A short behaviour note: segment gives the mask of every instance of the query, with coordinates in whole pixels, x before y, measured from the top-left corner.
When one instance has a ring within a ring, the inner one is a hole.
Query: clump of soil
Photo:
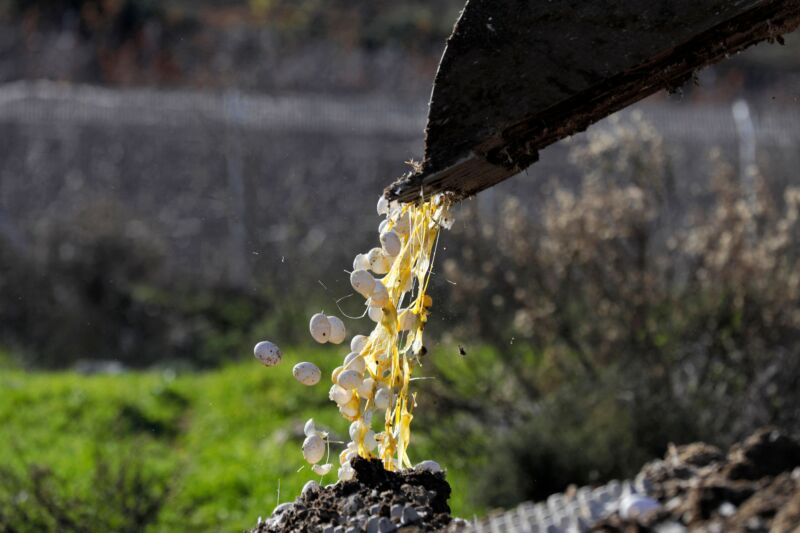
[[[311,532],[334,533],[357,531],[384,533],[395,531],[410,533],[441,530],[451,523],[450,509],[447,502],[451,491],[443,472],[412,470],[397,472],[386,471],[380,460],[357,458],[352,464],[357,476],[352,480],[322,487],[315,484],[309,484],[295,501],[278,507],[271,518],[259,524],[251,533],[283,532]]]
[[[701,443],[669,448],[665,458],[644,465],[636,481],[645,486],[647,494],[661,503],[663,507],[643,516],[623,519],[618,512],[596,524],[592,531],[644,531],[670,524],[687,526],[693,530],[706,531],[764,531],[783,532],[800,531],[800,444],[774,428],[766,428],[758,431],[743,442],[733,445],[726,455],[716,447]]]

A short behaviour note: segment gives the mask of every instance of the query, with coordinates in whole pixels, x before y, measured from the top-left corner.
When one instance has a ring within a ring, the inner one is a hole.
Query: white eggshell
[[[361,374],[354,370],[345,370],[339,375],[338,380],[338,385],[345,389],[349,391],[355,389],[360,385],[362,381]]]
[[[349,361],[345,362],[344,366],[346,370],[353,370],[359,373],[359,374],[363,374],[366,369],[366,363],[365,358],[357,354]]]
[[[319,462],[323,458],[326,449],[323,439],[318,435],[313,435],[306,438],[303,443],[302,446],[303,455],[307,462],[314,464]]]
[[[375,280],[370,273],[363,269],[353,270],[350,276],[350,281],[353,288],[365,298],[369,298],[374,290],[375,284]]]
[[[294,377],[302,384],[309,386],[315,385],[320,381],[321,375],[320,369],[315,364],[308,362],[302,362],[295,365],[292,371]]]
[[[399,312],[398,317],[398,331],[408,331],[413,329],[417,326],[418,322],[418,316],[409,309],[404,309]]]
[[[355,417],[358,413],[358,408],[349,404],[341,405],[340,404],[339,409],[340,413],[346,417]]]
[[[363,414],[363,418],[364,422],[366,425],[370,425],[372,421],[374,411],[371,409],[367,409]]]
[[[329,342],[336,344],[340,344],[345,340],[346,336],[346,329],[344,324],[342,320],[335,316],[329,315],[327,318],[330,325],[330,333]]]
[[[638,494],[630,494],[625,496],[621,499],[619,508],[621,517],[627,520],[639,517],[661,508],[661,504],[657,501],[651,498]]]
[[[384,233],[387,229],[389,221],[388,219],[385,219],[380,222],[378,230],[379,234],[380,234]]]
[[[341,481],[348,481],[353,479],[355,475],[354,469],[347,463],[338,469],[338,479]]]
[[[369,451],[371,451],[377,447],[377,442],[374,431],[370,429],[365,432],[363,439],[363,443],[365,448]]]
[[[389,212],[389,200],[385,196],[381,195],[378,201],[376,206],[376,210],[378,215],[387,215]]]
[[[357,389],[358,394],[360,398],[371,398],[373,394],[374,382],[373,378],[366,378],[362,382]]]
[[[418,471],[426,471],[434,473],[441,472],[442,470],[441,466],[436,462],[432,460],[426,460],[421,462],[414,466],[414,469]]]
[[[362,425],[360,421],[355,421],[350,424],[349,430],[349,434],[351,441],[356,441],[360,433]]]
[[[316,341],[323,344],[328,342],[330,338],[331,326],[326,315],[322,313],[317,313],[310,318],[309,328],[311,335],[314,339]]]
[[[301,495],[306,495],[319,489],[319,484],[314,480],[310,480],[305,484],[301,490]],[[313,465],[311,470],[314,470],[317,465]]]
[[[359,354],[365,350],[367,342],[369,338],[363,335],[355,335],[352,339],[350,345],[351,351]]]
[[[384,251],[380,248],[373,248],[368,252],[368,257],[370,264],[370,269],[376,274],[382,275],[387,273],[391,266],[391,260],[386,255]]]
[[[401,215],[398,215],[395,221],[394,229],[398,234],[402,235],[406,235],[410,232],[411,224],[411,217],[409,211]]]
[[[372,321],[376,323],[380,322],[382,315],[382,310],[380,307],[368,306],[368,316]]]
[[[383,251],[389,256],[392,257],[398,256],[402,248],[402,242],[397,232],[390,230],[382,233],[380,236],[380,240]]]
[[[313,419],[309,419],[306,423],[304,427],[304,434],[308,437],[313,435],[318,434],[318,432],[315,426],[314,420]]]
[[[275,366],[282,360],[282,353],[278,346],[269,341],[262,341],[255,345],[254,352],[255,357],[266,366]]]
[[[369,270],[369,260],[366,254],[359,254],[354,258],[353,267],[354,270]]]
[[[381,387],[376,391],[374,401],[375,407],[378,409],[383,410],[387,409],[390,405],[392,397],[392,393],[389,389],[385,387]]]
[[[374,289],[372,294],[370,298],[370,305],[377,307],[385,307],[389,302],[389,294],[387,289],[381,280],[376,280]]]
[[[346,404],[352,400],[353,395],[352,391],[344,389],[344,388],[337,384],[334,384],[331,388],[329,392],[329,399],[341,406],[342,405]]]
[[[318,475],[323,476],[327,475],[331,471],[333,464],[327,463],[322,465],[314,464],[311,468],[314,473]]]

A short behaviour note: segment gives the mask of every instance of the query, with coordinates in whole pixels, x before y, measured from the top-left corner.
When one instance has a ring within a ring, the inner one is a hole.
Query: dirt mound
[[[654,461],[644,466],[636,481],[645,487],[648,495],[661,503],[661,507],[633,517],[616,513],[593,526],[593,531],[643,531],[675,526],[686,526],[695,531],[766,531],[778,533],[800,531],[800,444],[772,427],[758,431],[743,442],[732,446],[727,454],[712,446],[700,443],[677,447],[672,445],[663,460]]]
[[[369,460],[358,458],[352,462],[356,475],[354,480],[321,487],[310,482],[295,501],[277,506],[272,517],[258,525],[251,533],[282,532],[313,532],[336,533],[354,531],[366,531],[370,533],[387,533],[391,531],[399,531],[410,533],[441,530],[451,523],[450,509],[447,502],[451,491],[443,472],[434,472],[422,470],[411,470],[398,473],[385,471],[379,460]]]

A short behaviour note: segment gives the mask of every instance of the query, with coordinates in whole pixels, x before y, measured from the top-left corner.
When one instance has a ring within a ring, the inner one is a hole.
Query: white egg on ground
[[[355,472],[353,468],[347,463],[338,469],[338,479],[341,481],[347,481],[352,480],[355,476]]]
[[[306,438],[303,443],[302,446],[303,455],[307,462],[314,464],[319,462],[324,456],[326,449],[323,439],[318,435],[313,435]]]
[[[353,270],[369,270],[369,260],[366,254],[358,253],[354,259],[353,266]]]
[[[254,356],[266,366],[274,366],[281,362],[282,357],[282,353],[278,346],[270,341],[262,341],[254,346]]]
[[[352,339],[350,345],[351,351],[359,354],[363,352],[369,339],[367,336],[361,335],[355,335]]]
[[[309,328],[312,338],[319,343],[323,344],[328,342],[330,338],[331,326],[326,315],[322,313],[317,313],[311,317],[309,324]]]
[[[402,242],[398,233],[392,230],[381,233],[380,240],[382,248],[386,255],[393,257],[398,256],[402,248]]]
[[[320,382],[321,375],[321,371],[315,364],[308,362],[302,362],[295,365],[292,371],[293,375],[297,381],[306,386],[313,386]]]
[[[421,462],[414,466],[414,469],[418,471],[426,471],[434,473],[441,472],[442,470],[441,466],[436,462],[432,460],[426,460]]]
[[[323,476],[327,475],[331,471],[333,464],[327,463],[322,465],[314,464],[311,468],[314,473],[318,475]]]
[[[376,307],[385,307],[389,302],[389,294],[387,289],[381,280],[376,280],[374,289],[370,299],[369,305]]]
[[[319,484],[314,480],[310,480],[305,484],[301,490],[301,494],[305,496],[319,489]],[[313,465],[311,470],[315,470],[313,469],[318,465]]]
[[[351,286],[360,294],[365,298],[369,298],[374,290],[375,286],[375,279],[366,269],[359,269],[353,271],[350,275]]]
[[[391,390],[386,387],[381,387],[375,392],[374,403],[376,408],[380,410],[384,410],[389,407],[392,399],[392,394]]]
[[[360,385],[362,381],[361,374],[354,370],[345,370],[338,376],[338,385],[346,390],[350,391],[356,389]]]
[[[337,317],[332,315],[328,315],[327,318],[330,325],[330,333],[329,342],[335,344],[339,344],[343,342],[346,337],[346,329],[344,324],[342,320]]]
[[[619,506],[620,517],[627,520],[643,516],[661,508],[661,504],[657,501],[651,498],[638,494],[630,494],[622,497]]]
[[[381,308],[373,306],[368,306],[367,311],[368,316],[373,322],[378,323],[380,322],[383,313]]]

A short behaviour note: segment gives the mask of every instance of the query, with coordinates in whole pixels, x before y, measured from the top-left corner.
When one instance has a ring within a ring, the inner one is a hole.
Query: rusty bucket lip
[[[674,90],[693,78],[697,70],[762,41],[772,41],[800,26],[800,0],[764,0],[751,2],[748,8],[738,12],[678,45],[670,47],[642,62],[606,78],[537,112],[525,112],[513,122],[481,129],[466,148],[453,143],[449,146],[436,146],[441,141],[438,136],[446,125],[437,117],[441,110],[437,88],[443,87],[448,75],[448,66],[458,60],[458,36],[472,9],[485,8],[485,0],[469,0],[462,12],[444,51],[432,90],[425,143],[426,157],[417,170],[406,173],[387,187],[383,193],[390,199],[406,202],[428,197],[439,192],[449,191],[456,199],[464,199],[519,173],[538,159],[538,151],[566,137],[576,134],[609,115],[663,89]],[[476,131],[464,131],[466,138],[476,135]],[[628,0],[629,6],[638,3]],[[469,28],[473,32],[482,28]]]

